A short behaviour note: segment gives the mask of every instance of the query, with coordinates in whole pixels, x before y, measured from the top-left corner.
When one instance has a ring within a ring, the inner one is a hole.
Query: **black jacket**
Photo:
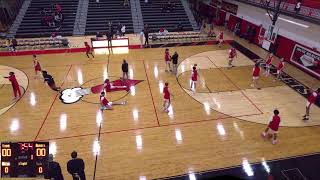
[[[123,63],[122,66],[122,71],[124,72],[128,72],[128,63]]]
[[[45,178],[48,179],[60,180],[64,180],[61,170],[61,168],[58,162],[53,161],[48,163],[48,170],[46,174],[45,173]]]
[[[70,174],[74,174],[76,173],[80,174],[84,173],[85,165],[83,160],[79,158],[74,158],[76,159],[72,159],[68,161],[67,166],[67,170]]]
[[[176,54],[173,54],[172,58],[171,56],[172,60],[173,65],[174,64],[178,64],[178,59],[179,55],[175,53]]]

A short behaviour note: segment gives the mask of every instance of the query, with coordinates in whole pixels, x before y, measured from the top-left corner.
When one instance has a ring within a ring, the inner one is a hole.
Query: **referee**
[[[85,173],[84,168],[85,170],[85,165],[84,161],[80,158],[77,158],[77,152],[75,151],[74,150],[71,154],[72,159],[68,161],[67,166],[67,171],[72,175],[73,179],[74,180],[86,180]]]

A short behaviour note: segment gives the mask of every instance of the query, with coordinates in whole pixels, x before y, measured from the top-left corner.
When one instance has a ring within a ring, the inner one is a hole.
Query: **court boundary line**
[[[144,69],[146,76],[147,81],[149,90],[151,97],[155,113],[158,126],[160,126],[160,123],[157,112],[154,100],[151,88],[150,83],[147,72],[145,62],[146,61],[142,60],[143,62]]]
[[[38,131],[34,139],[34,141],[36,141],[45,123],[48,118],[49,115],[53,107],[53,106],[57,99],[60,94],[61,93],[57,93],[54,98],[53,102],[52,102],[46,115],[39,129],[38,130]],[[65,81],[67,78],[67,77],[69,74],[73,66],[74,65],[70,65],[69,69],[68,70],[66,75],[65,76],[63,81],[60,86],[61,88],[64,85]]]
[[[165,127],[172,126],[188,124],[195,124],[200,123],[209,122],[226,119],[230,119],[234,118],[238,120],[242,120],[236,118],[248,116],[253,116],[260,115],[260,113],[254,113],[256,114],[251,114],[235,116],[224,116],[215,118],[198,120],[196,121],[191,121],[176,123],[160,124],[158,127],[158,125],[142,127],[140,128],[134,128],[126,129],[111,131],[105,131],[100,133],[103,134],[112,134],[117,133],[134,131],[148,129],[152,129]],[[70,136],[60,137],[44,139],[38,139],[38,141],[44,141],[57,140],[74,138],[81,137],[91,136],[98,135],[98,133],[90,133],[86,134],[82,134]],[[263,125],[265,124],[260,124]]]
[[[234,85],[241,93],[256,109],[262,114],[263,114],[262,110],[259,108],[258,107],[243,91],[238,85],[235,85],[237,84],[233,82],[230,77],[229,78],[225,72],[222,72],[224,71],[220,68],[217,69],[228,79],[230,83]],[[208,55],[207,57],[216,67],[218,67]]]

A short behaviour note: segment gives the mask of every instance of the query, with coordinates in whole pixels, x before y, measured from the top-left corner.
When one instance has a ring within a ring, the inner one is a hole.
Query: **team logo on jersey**
[[[75,103],[79,101],[85,96],[91,94],[100,94],[104,89],[104,84],[100,84],[95,86],[87,88],[79,87],[68,88],[63,90],[60,95],[59,99],[60,99],[62,103],[67,104],[71,104]],[[115,87],[117,87],[106,91],[109,92],[120,91],[124,91],[128,92],[132,90],[132,87],[139,83],[143,81],[144,80],[134,80],[130,79],[123,81],[119,79],[117,80],[111,81],[110,84]]]

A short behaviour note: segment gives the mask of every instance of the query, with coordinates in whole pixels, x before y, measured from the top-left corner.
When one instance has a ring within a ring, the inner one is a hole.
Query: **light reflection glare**
[[[30,95],[30,104],[33,106],[37,105],[36,104],[36,100],[34,92],[31,92]]]
[[[189,180],[196,180],[196,177],[194,173],[192,172],[190,172],[189,175]]]
[[[222,124],[220,123],[217,124],[217,129],[220,135],[224,136],[225,134],[226,136],[226,133],[224,128]]]
[[[140,135],[136,135],[136,146],[138,150],[142,150],[143,146],[142,136]]]
[[[137,121],[139,118],[139,113],[137,109],[133,109],[132,113],[133,115],[134,121]]]
[[[203,103],[204,107],[205,110],[207,115],[210,115],[210,111],[211,111],[210,107],[209,102],[205,102]]]
[[[180,129],[175,129],[175,136],[178,144],[181,144],[182,142],[182,134]]]
[[[104,68],[103,75],[103,82],[104,80],[109,78],[107,70],[107,68]]]
[[[96,157],[96,155],[100,155],[100,142],[98,140],[94,140],[93,145],[93,153]]]
[[[141,176],[140,175],[139,180],[147,180],[146,176]]]
[[[133,74],[134,76],[133,70],[130,66],[129,71],[129,79],[133,79]]]
[[[158,78],[159,70],[158,71],[158,66],[154,66],[154,74],[155,78]]]
[[[129,52],[129,48],[127,47],[113,47],[111,52],[111,54],[128,54]],[[110,54],[109,49],[107,48],[95,48],[94,51],[95,54],[99,55]]]
[[[67,127],[67,115],[63,113],[63,114],[60,115],[60,131],[65,131]]]
[[[242,163],[243,169],[248,176],[253,176],[254,174],[254,173],[250,164],[247,159],[244,158]]]
[[[262,164],[265,170],[269,175],[270,172],[270,168],[268,164],[266,162],[264,158],[262,158]]]
[[[233,125],[235,129],[240,135],[241,139],[244,139],[244,134],[242,130],[241,131],[237,123],[235,122],[233,122]]]
[[[160,93],[163,93],[164,83],[161,81],[159,81],[159,87]]]
[[[83,75],[81,69],[78,69],[77,74],[78,82],[80,85],[83,84]]]
[[[130,92],[132,96],[135,96],[136,92],[135,90],[135,86],[130,86]]]
[[[103,119],[102,111],[98,110],[96,116],[96,121],[98,128],[101,124]]]
[[[185,65],[183,63],[181,66],[181,71],[182,73],[185,72]]]
[[[49,145],[49,154],[51,154],[55,157],[57,150],[56,142],[52,141],[54,142],[50,142]]]
[[[17,131],[18,129],[19,131],[20,126],[19,119],[15,118],[14,118],[11,123],[10,128],[11,133],[13,133]]]
[[[214,103],[217,107],[219,110],[221,107],[220,103],[215,99],[217,98],[212,98]]]
[[[169,107],[168,108],[168,112],[169,110],[168,114],[170,118],[171,119],[175,118],[174,117],[173,107],[171,103]]]

